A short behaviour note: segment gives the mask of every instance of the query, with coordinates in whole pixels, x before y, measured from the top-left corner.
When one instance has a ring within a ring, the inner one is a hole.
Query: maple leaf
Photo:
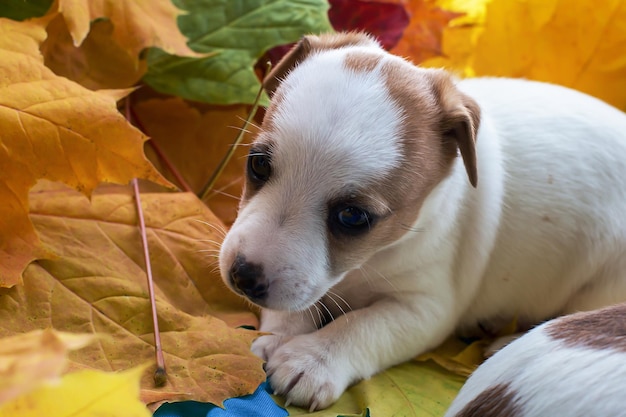
[[[399,42],[391,51],[394,54],[410,58],[414,63],[418,64],[429,58],[442,55],[442,35],[444,30],[448,25],[451,20],[463,15],[463,13],[441,9],[434,0],[407,0],[406,7],[410,15],[410,22]]]
[[[468,76],[497,76],[520,77],[564,85],[598,97],[619,108],[626,109],[626,56],[620,52],[626,42],[626,27],[622,23],[626,18],[626,1],[620,0],[601,4],[590,0],[573,2],[562,0],[548,0],[544,2],[495,0],[474,0],[470,3],[459,0],[437,0],[442,7],[467,13],[467,17],[454,21],[445,31],[443,46],[443,57],[428,60],[422,65],[437,67],[445,66]]]
[[[137,61],[137,57],[129,54],[126,48],[113,40],[114,26],[110,20],[102,19],[93,22],[88,35],[78,47],[74,44],[62,15],[57,15],[48,25],[46,29],[48,36],[40,48],[43,55],[45,65],[56,74],[70,79],[91,90],[104,89],[127,88],[136,84],[146,72],[147,66],[145,59]]]
[[[200,56],[187,46],[187,38],[178,30],[177,19],[183,12],[175,7],[169,0],[136,0],[129,2],[114,0],[56,0],[49,13],[58,12],[62,14],[74,42],[75,47],[81,45],[89,33],[92,22],[97,19],[106,18],[112,22],[113,28],[112,40],[127,50],[134,59],[138,59],[141,51],[149,47],[156,46],[170,53],[185,56]]]
[[[240,105],[230,106],[216,106],[196,104],[193,107],[179,98],[153,99],[139,102],[135,106],[136,113],[150,137],[184,178],[193,191],[198,194],[220,162],[237,136],[239,127],[249,111],[247,106]],[[237,213],[238,199],[241,194],[248,147],[242,144],[237,150],[205,201],[214,214],[227,225],[233,224]],[[249,125],[245,135],[244,144],[249,143],[257,128]],[[159,159],[148,147],[147,154],[157,168],[161,166]],[[167,178],[174,182],[174,177],[166,173]]]
[[[39,417],[44,415],[48,417],[65,417],[81,415],[103,417],[108,416],[112,417],[122,415],[126,417],[150,417],[150,413],[139,399],[139,381],[141,374],[145,371],[145,366],[140,366],[133,369],[117,373],[108,373],[89,370],[71,373],[63,376],[57,384],[51,384],[40,387],[7,403],[0,405],[0,417]]]
[[[0,345],[0,404],[8,401],[35,388],[43,383],[54,380],[64,371],[67,364],[67,355],[70,350],[82,348],[94,339],[93,335],[63,333],[49,329],[45,329],[17,335],[3,339]]]
[[[141,244],[132,194],[128,187],[102,186],[93,193],[91,201],[76,191],[45,184],[31,192],[31,217],[43,242],[60,255],[58,259],[37,261],[26,268],[23,285],[0,290],[0,337],[51,326],[62,331],[100,333],[111,336],[70,355],[70,369],[91,368],[109,371],[126,369],[152,359],[154,355],[153,332]],[[253,392],[265,378],[261,360],[250,352],[250,343],[257,336],[256,332],[232,327],[245,325],[256,326],[257,320],[244,301],[225,287],[215,269],[215,258],[222,226],[202,202],[191,193],[142,193],[142,202],[149,243],[162,342],[168,375],[168,385],[162,390],[155,390],[152,376],[148,373],[142,378],[142,388],[153,390],[150,397],[154,400],[170,398],[171,392],[185,393],[185,398],[221,404],[224,399]]]
[[[146,178],[166,186],[170,184],[158,174],[144,156],[142,148],[146,137],[127,123],[116,108],[116,101],[128,92],[110,91],[94,92],[55,74],[45,66],[38,48],[45,38],[45,20],[18,22],[0,18],[0,124],[2,131],[0,138],[0,191],[0,253],[0,286],[10,286],[20,282],[20,276],[25,266],[35,258],[45,256],[27,216],[28,206],[28,191],[38,178],[62,181],[88,194],[99,182],[127,182],[134,177]]]
[[[176,5],[189,12],[178,19],[182,32],[190,38],[189,44],[193,49],[210,55],[200,59],[176,57],[153,47],[148,54],[148,72],[144,78],[145,82],[157,91],[182,97],[186,99],[217,104],[253,103],[260,86],[253,69],[255,63],[265,51],[274,46],[296,41],[304,34],[332,30],[326,13],[328,6],[327,0],[262,0],[251,2],[240,2],[228,0],[177,0]]]
[[[375,36],[384,48],[388,50],[394,47],[402,37],[403,33],[409,22],[409,17],[403,3],[398,1],[393,2],[388,0],[329,0],[331,7],[328,13],[330,21],[334,29],[340,31],[349,31],[358,30],[367,32]]]

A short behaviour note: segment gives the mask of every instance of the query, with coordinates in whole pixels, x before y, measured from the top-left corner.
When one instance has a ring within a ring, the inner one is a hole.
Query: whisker
[[[395,291],[399,292],[398,288],[387,278],[379,271],[376,269],[370,266],[366,266],[375,273],[381,278]],[[367,265],[363,265],[364,267]]]
[[[342,297],[337,293],[329,290],[328,293],[331,294],[336,297],[340,299],[339,300],[343,302],[350,311],[354,311],[353,310],[349,303]]]
[[[244,127],[229,125],[228,128],[234,129],[238,131],[242,131],[249,134],[252,134],[253,132],[247,129],[242,128]]]
[[[347,323],[349,321],[348,316],[347,318],[346,313],[344,310],[339,304],[332,296],[330,292],[329,291],[326,295],[337,307],[341,312],[343,317],[345,317]]]
[[[323,316],[320,309],[319,308],[316,304],[311,305],[316,309],[320,323],[319,326],[320,328],[323,324]],[[317,327],[317,324],[316,325]]]
[[[259,126],[250,120],[249,122],[248,120],[248,124],[258,129],[260,129],[260,126]],[[237,114],[237,119],[238,117],[241,121],[246,122],[246,119],[238,115]]]
[[[333,314],[332,313],[324,303],[321,299],[317,301],[326,311],[328,313],[331,320],[332,321],[336,320],[335,319]]]
[[[208,200],[213,197],[213,195],[217,194],[221,195],[238,200],[240,199],[240,196],[236,196],[219,190],[212,190],[211,194],[205,199]]]
[[[311,310],[311,307],[310,307],[308,308],[307,309],[307,310],[310,316],[315,327],[318,327],[317,322],[316,324],[315,318]]]
[[[401,224],[399,225],[403,228],[401,229],[412,232],[421,233],[425,231],[425,229],[423,228],[419,228],[413,227],[405,224]]]
[[[226,236],[227,232],[225,228],[223,226],[219,226],[215,224],[210,223],[206,221],[198,219],[192,219],[195,221],[205,225],[213,229],[222,235],[222,237]]]

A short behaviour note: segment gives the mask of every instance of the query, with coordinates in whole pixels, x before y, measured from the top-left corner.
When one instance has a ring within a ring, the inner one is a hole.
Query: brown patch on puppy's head
[[[578,313],[559,318],[548,324],[545,329],[546,333],[554,339],[559,340],[572,347],[578,346],[582,346],[594,349],[613,349],[626,352],[626,303],[613,306],[594,311]]]
[[[363,33],[357,32],[348,32],[339,34],[308,35],[303,37],[281,60],[270,72],[265,78],[263,82],[263,86],[271,98],[282,81],[291,70],[304,60],[312,53],[318,51],[343,48],[349,46],[380,46],[373,38]]]
[[[460,411],[454,417],[504,417],[502,416],[512,417],[521,416],[521,408],[515,399],[516,395],[508,384],[499,384],[488,388],[471,401]]]

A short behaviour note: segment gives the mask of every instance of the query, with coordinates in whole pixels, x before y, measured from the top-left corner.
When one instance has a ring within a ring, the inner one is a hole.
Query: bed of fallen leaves
[[[376,35],[386,49],[426,66],[446,66],[462,76],[490,75],[524,77],[563,84],[589,93],[626,110],[626,26],[626,1],[498,0],[263,0],[240,2],[224,0],[5,0],[0,8],[0,416],[33,415],[70,415],[77,410],[114,416],[122,403],[129,416],[150,415],[142,404],[185,399],[221,404],[225,399],[252,392],[265,377],[261,362],[248,351],[258,322],[254,311],[224,287],[216,270],[216,256],[223,234],[235,218],[246,147],[241,145],[208,194],[201,191],[236,137],[258,90],[265,60],[275,60],[303,34],[335,30],[366,30]],[[409,408],[440,415],[464,379],[412,361],[354,387],[331,409],[341,414],[360,414],[367,408],[377,415],[401,415]],[[168,379],[166,387],[154,389],[151,374],[154,345],[144,262],[133,196],[127,184],[132,178],[142,178],[142,210],[145,216]],[[448,347],[426,357],[459,374],[466,374],[476,360],[476,351],[462,353]],[[257,127],[249,126],[243,142],[248,144]],[[305,412],[291,407],[292,416]],[[51,404],[65,408],[51,412]]]

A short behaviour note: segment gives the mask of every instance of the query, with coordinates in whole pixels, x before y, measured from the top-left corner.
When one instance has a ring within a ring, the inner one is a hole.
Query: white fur
[[[275,333],[257,340],[252,349],[266,360],[272,386],[291,402],[316,409],[330,405],[350,384],[435,347],[456,329],[476,326],[479,321],[515,316],[532,323],[566,312],[599,307],[626,299],[626,115],[598,100],[561,87],[527,81],[504,79],[477,79],[458,82],[458,88],[476,100],[482,109],[477,141],[478,188],[470,186],[460,157],[449,175],[428,195],[414,225],[395,243],[376,251],[346,274],[329,276],[326,218],[322,216],[327,200],[355,185],[366,185],[403,162],[397,141],[403,118],[387,92],[379,69],[368,73],[348,71],[343,65],[344,54],[359,46],[315,54],[294,70],[282,85],[283,101],[276,110],[274,138],[277,180],[266,185],[244,206],[223,245],[220,264],[226,281],[234,253],[241,252],[251,261],[262,264],[271,282],[268,305],[279,310],[263,309],[261,330]],[[336,320],[317,330],[317,313],[311,306],[327,293],[324,304],[314,306],[332,313]]]
[[[506,385],[513,397],[512,401],[517,409],[514,417],[542,417],[547,416],[562,417],[611,417],[626,416],[626,410],[624,406],[623,383],[626,378],[626,352],[611,348],[595,349],[583,346],[570,346],[547,335],[544,328],[551,323],[546,323],[506,346],[477,369],[468,380],[446,413],[445,417],[453,417],[469,403],[481,394],[499,385]],[[481,417],[480,413],[472,416]]]

